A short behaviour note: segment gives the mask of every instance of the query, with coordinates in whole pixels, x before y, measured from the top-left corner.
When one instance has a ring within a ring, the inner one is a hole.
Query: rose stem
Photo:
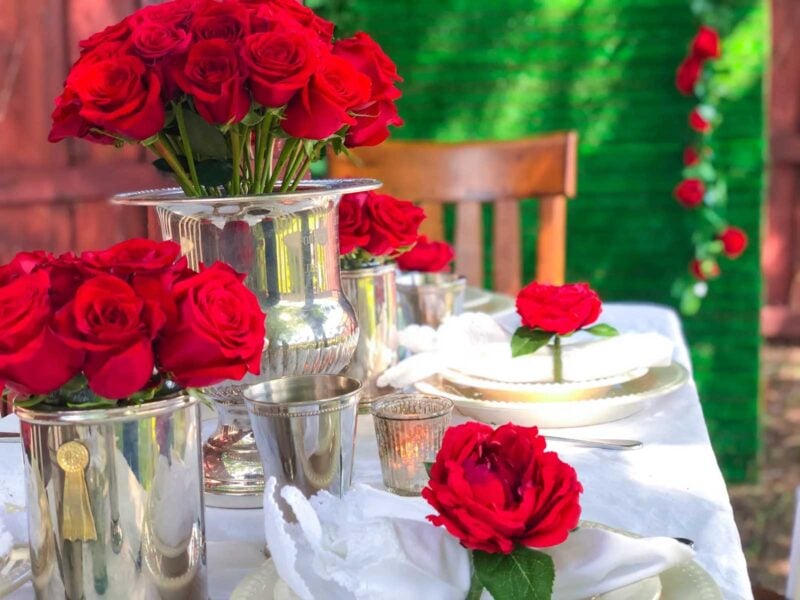
[[[304,157],[304,144],[301,139],[285,171],[281,187],[281,192],[285,192],[289,190],[290,184],[291,186],[296,171]]]
[[[296,146],[300,141],[299,139],[292,138],[287,139],[282,149],[277,162],[265,188],[266,193],[272,193],[277,178],[280,173],[282,168],[288,159],[290,154],[292,154]]]
[[[561,337],[559,334],[555,334],[554,338],[553,359],[553,367],[554,381],[559,383],[563,382],[563,369],[562,356]]]
[[[158,134],[157,138],[149,144],[144,144],[148,147],[156,154],[165,160],[172,169],[176,176],[184,192],[188,196],[197,196],[198,193],[190,179],[175,155],[166,147],[162,138],[163,134]]]
[[[482,594],[484,587],[480,581],[476,570],[474,564],[472,552],[469,552],[470,560],[470,569],[471,573],[470,580],[470,586],[465,600],[479,600]]]
[[[176,120],[177,122],[184,154],[187,160],[193,184],[196,189],[200,190],[201,188],[191,147],[186,127],[182,104],[181,102],[174,103]]]

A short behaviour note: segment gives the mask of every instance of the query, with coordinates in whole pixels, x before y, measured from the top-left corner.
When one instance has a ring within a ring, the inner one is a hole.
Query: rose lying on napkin
[[[537,597],[575,600],[596,595],[646,579],[693,557],[693,551],[669,538],[636,539],[608,531],[582,527],[572,532],[580,513],[578,497],[582,489],[572,468],[546,449],[536,429],[507,425],[494,430],[486,425],[471,423],[449,429],[431,472],[431,481],[424,494],[430,505],[420,498],[403,498],[360,485],[340,499],[323,491],[308,501],[296,488],[284,487],[279,493],[292,509],[298,522],[288,524],[278,503],[274,477],[267,482],[264,500],[266,538],[281,581],[276,585],[275,598],[382,599],[435,598],[445,600],[483,597],[498,600],[527,597],[535,590]],[[439,513],[431,516],[431,504]]]
[[[510,343],[511,335],[488,315],[479,313],[466,313],[446,319],[437,331],[425,326],[410,326],[400,332],[399,343],[415,354],[386,371],[378,380],[378,385],[401,388],[450,369],[469,375],[510,383],[531,383],[552,381],[553,366],[553,350],[551,346],[543,346],[534,353],[513,357]],[[584,340],[577,336],[562,346],[563,377],[565,381],[583,381],[620,375],[639,368],[669,365],[673,355],[673,343],[666,337],[657,333],[623,333],[615,337]]]

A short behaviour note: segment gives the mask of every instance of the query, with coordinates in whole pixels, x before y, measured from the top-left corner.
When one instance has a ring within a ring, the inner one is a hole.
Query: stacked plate
[[[513,383],[488,379],[449,369],[438,376],[416,384],[418,391],[451,398],[462,414],[488,423],[499,424],[510,421],[523,425],[536,425],[544,428],[573,427],[597,424],[624,418],[638,412],[649,402],[681,387],[688,379],[688,371],[681,365],[674,362],[665,367],[640,368],[613,377],[576,382],[554,383]]]

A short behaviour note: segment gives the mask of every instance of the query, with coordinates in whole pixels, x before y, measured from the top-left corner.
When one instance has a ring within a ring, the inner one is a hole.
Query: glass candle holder
[[[449,425],[454,404],[448,399],[429,395],[397,393],[381,397],[373,402],[369,409],[373,415],[384,484],[391,493],[407,496],[419,495],[429,480],[425,462],[433,462],[440,448],[444,433]]]

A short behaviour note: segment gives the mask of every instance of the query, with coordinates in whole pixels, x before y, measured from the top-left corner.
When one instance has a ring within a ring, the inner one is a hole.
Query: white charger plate
[[[673,363],[668,367],[653,367],[644,376],[612,386],[595,397],[575,399],[561,395],[553,395],[549,402],[546,394],[531,393],[523,388],[519,391],[495,390],[484,387],[480,389],[452,384],[437,378],[433,378],[414,384],[418,391],[451,399],[461,414],[489,424],[502,424],[510,421],[520,425],[547,428],[579,427],[615,421],[632,415],[642,410],[648,403],[682,387],[689,379],[688,371],[678,363]],[[507,401],[510,396],[515,401]]]
[[[701,567],[696,561],[692,560],[673,567],[656,577],[652,577],[623,588],[594,597],[598,600],[723,600],[722,593],[710,574]],[[229,600],[294,600],[298,598],[280,578],[272,561],[268,559],[259,568],[248,575],[236,586]],[[602,528],[633,537],[641,537],[635,534],[595,523],[585,522],[581,526]]]

